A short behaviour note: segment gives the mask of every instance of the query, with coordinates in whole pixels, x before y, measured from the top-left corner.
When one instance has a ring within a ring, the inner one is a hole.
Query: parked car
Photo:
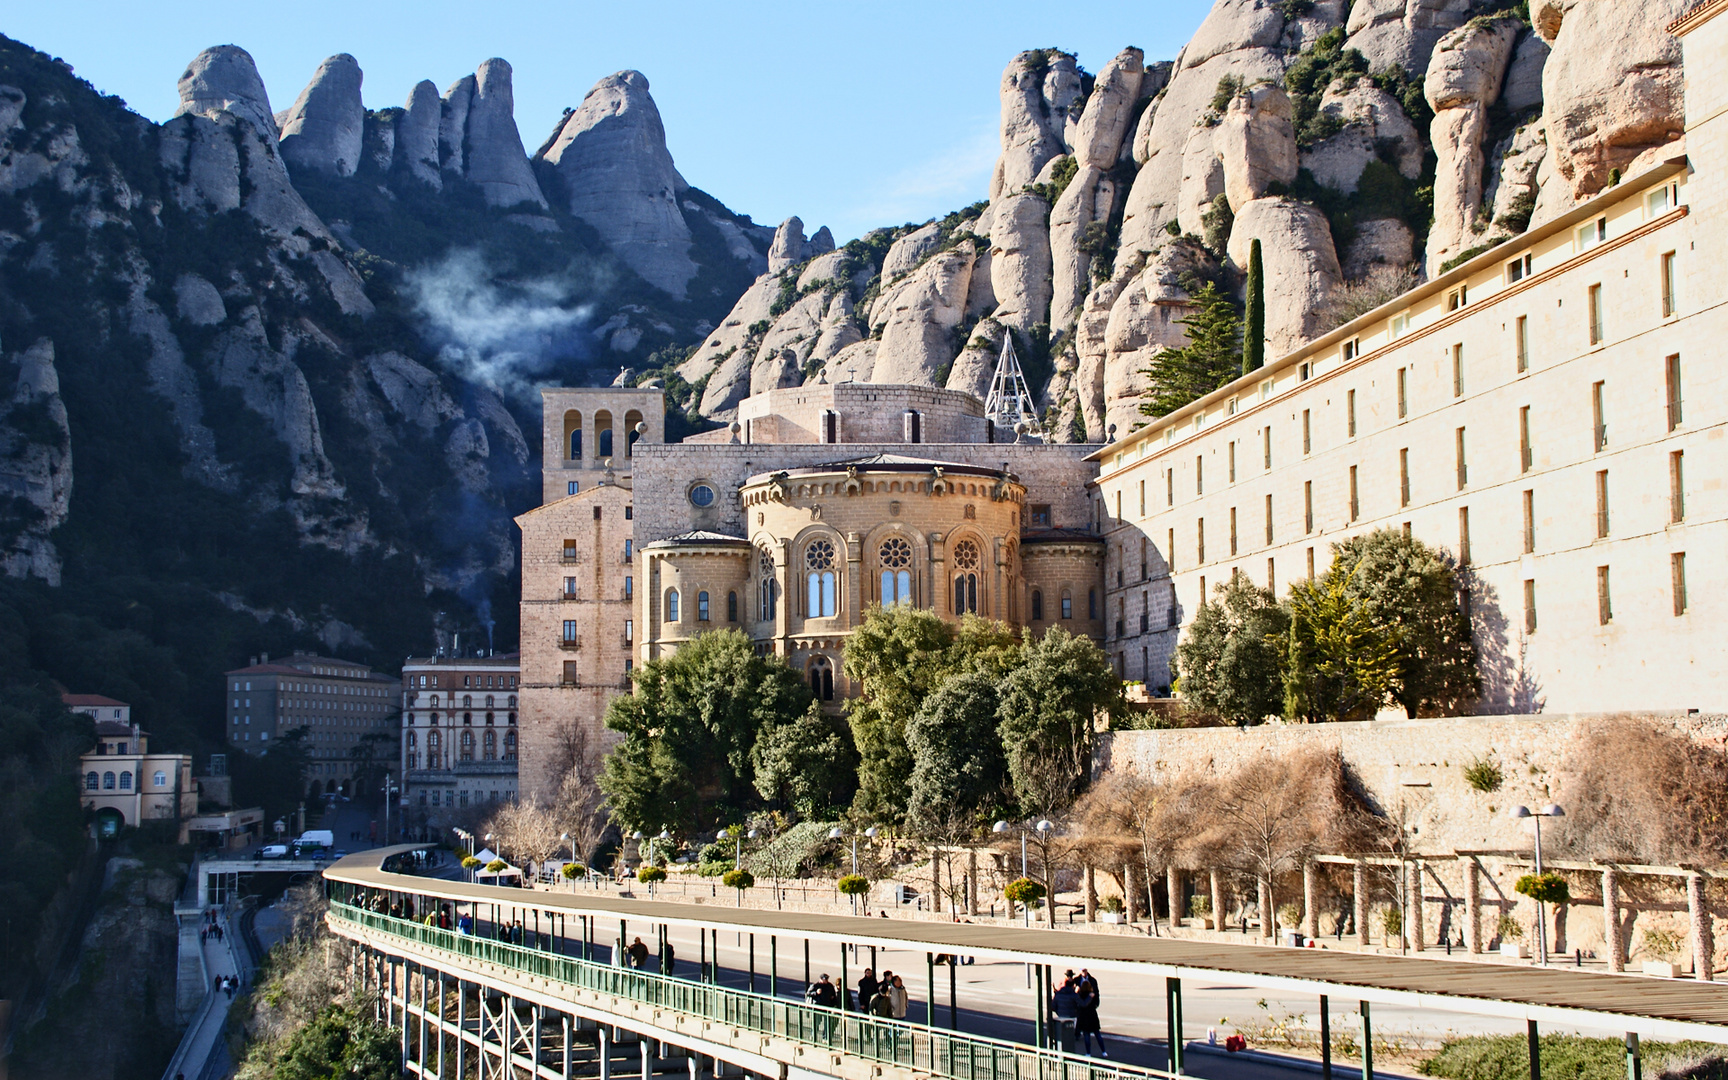
[[[289,850],[286,845],[277,844],[263,847],[259,853],[260,859],[283,859],[288,857]]]

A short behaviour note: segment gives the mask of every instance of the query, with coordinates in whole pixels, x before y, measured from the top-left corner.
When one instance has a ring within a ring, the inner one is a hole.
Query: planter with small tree
[[[1004,895],[1010,904],[1019,904],[1029,910],[1037,908],[1045,895],[1045,887],[1034,879],[1022,877],[1008,883],[1004,889]]]
[[[1499,917],[1496,927],[1496,932],[1500,941],[1499,950],[1503,956],[1519,959],[1529,959],[1528,946],[1523,943],[1524,927],[1511,913],[1504,913]]]
[[[1640,938],[1641,951],[1656,958],[1643,960],[1642,972],[1647,975],[1670,978],[1679,978],[1680,970],[1676,960],[1681,950],[1682,942],[1681,936],[1672,931],[1659,928],[1651,928],[1643,931]]]
[[[1121,924],[1126,904],[1121,896],[1110,896],[1104,898],[1100,903],[1100,921],[1109,924]]]
[[[485,865],[485,869],[487,872],[495,875],[507,868],[508,864],[503,859],[494,859]]]

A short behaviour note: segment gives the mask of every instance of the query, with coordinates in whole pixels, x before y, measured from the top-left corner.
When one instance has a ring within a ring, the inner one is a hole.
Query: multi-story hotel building
[[[517,791],[518,732],[520,666],[517,653],[497,656],[409,658],[402,670],[399,775],[404,779],[401,797],[407,827],[440,831],[466,817],[463,811],[514,799]]]
[[[96,746],[80,757],[81,803],[94,813],[97,831],[103,836],[113,836],[123,827],[133,827],[152,822],[172,822],[177,826],[185,843],[185,826],[198,813],[198,787],[193,777],[191,755],[148,752],[148,734],[131,722],[128,704],[97,695],[67,695],[62,699],[71,710],[95,717]]]
[[[1238,572],[1277,590],[1326,570],[1334,542],[1378,528],[1399,528],[1447,551],[1460,563],[1485,685],[1479,712],[1728,709],[1728,682],[1718,628],[1728,616],[1728,492],[1728,377],[1719,358],[1728,334],[1728,281],[1713,260],[1728,247],[1728,78],[1728,3],[1715,0],[1674,24],[1686,43],[1686,140],[1566,215],[1521,235],[1097,452],[1108,548],[1106,644],[1124,677],[1167,689],[1174,646],[1211,588]]]
[[[370,757],[390,758],[397,717],[396,680],[355,661],[298,653],[274,662],[267,656],[252,658],[250,665],[224,673],[228,742],[246,753],[267,753],[272,742],[298,728],[305,728],[311,794],[351,793],[357,772]]]

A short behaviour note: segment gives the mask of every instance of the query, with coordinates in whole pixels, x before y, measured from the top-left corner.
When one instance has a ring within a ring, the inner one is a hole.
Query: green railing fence
[[[905,1022],[875,1017],[590,961],[439,928],[375,912],[344,902],[331,902],[330,911],[334,918],[474,961],[506,967],[575,988],[589,990],[755,1032],[955,1080],[1181,1080],[1171,1073]]]

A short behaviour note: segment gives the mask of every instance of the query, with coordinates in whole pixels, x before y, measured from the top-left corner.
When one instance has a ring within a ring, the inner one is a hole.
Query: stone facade
[[[520,660],[517,654],[490,656],[408,658],[403,665],[399,759],[405,827],[412,833],[423,830],[432,835],[468,820],[468,810],[516,798],[519,749]]]
[[[1728,92],[1709,72],[1725,19],[1705,22],[1687,43],[1689,115],[1688,158],[1641,160],[1621,183],[1562,217],[1513,239],[1170,415],[1147,423],[1097,454],[1109,555],[1107,645],[1127,677],[1167,694],[1174,646],[1211,588],[1237,572],[1279,590],[1327,567],[1334,542],[1379,528],[1399,528],[1447,551],[1466,568],[1467,598],[1485,678],[1481,712],[1689,709],[1728,711],[1728,681],[1713,628],[1728,617],[1728,599],[1712,585],[1728,576],[1728,498],[1723,489],[1728,377],[1712,358],[1728,325],[1723,282],[1710,257],[1724,249],[1728,119],[1716,103]]]
[[[819,698],[837,707],[853,690],[842,665],[841,645],[871,604],[917,604],[954,619],[969,611],[1035,631],[1062,624],[1076,634],[1103,637],[1103,552],[1089,481],[1097,474],[1084,446],[993,441],[999,434],[972,395],[924,387],[818,383],[744,399],[734,426],[671,445],[659,442],[663,407],[655,390],[651,400],[607,398],[618,390],[545,390],[548,459],[547,504],[517,519],[523,531],[522,672],[522,791],[539,800],[551,795],[567,722],[580,722],[596,749],[608,744],[602,716],[611,697],[628,689],[632,665],[665,655],[709,629],[735,628],[806,675]],[[648,430],[609,471],[594,472],[587,457],[565,458],[574,416],[593,417],[600,410],[642,414]]]
[[[657,388],[610,387],[590,389],[543,389],[543,503],[550,503],[604,482],[609,469],[614,477],[628,474],[636,443],[663,443],[665,414],[663,392]]]

